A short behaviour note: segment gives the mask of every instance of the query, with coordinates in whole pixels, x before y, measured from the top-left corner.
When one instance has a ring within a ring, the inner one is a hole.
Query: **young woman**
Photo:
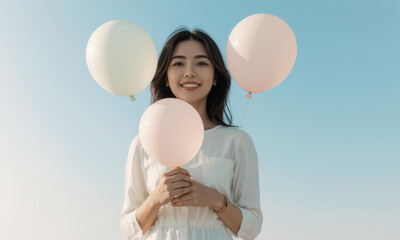
[[[181,28],[169,37],[160,55],[156,72],[151,84],[152,102],[169,97],[182,99],[192,105],[199,112],[205,128],[203,145],[195,158],[181,168],[168,168],[157,163],[148,156],[143,149],[137,135],[132,141],[127,161],[125,181],[125,198],[121,218],[121,229],[127,239],[231,239],[233,236],[245,239],[254,239],[260,231],[262,222],[262,214],[260,208],[260,201],[257,154],[250,136],[243,131],[232,126],[231,115],[227,105],[227,98],[230,85],[230,76],[225,66],[220,52],[214,41],[204,32],[197,30],[191,32]]]

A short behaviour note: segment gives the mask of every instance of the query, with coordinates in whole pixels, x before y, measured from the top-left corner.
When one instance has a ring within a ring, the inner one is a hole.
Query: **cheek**
[[[210,67],[210,68],[205,71],[205,75],[206,73],[212,80],[214,77],[214,73],[215,73],[213,68]]]
[[[203,79],[203,80],[207,82],[207,84],[212,84],[214,77],[214,72],[212,71],[205,71],[202,73]]]
[[[179,81],[180,72],[179,71],[175,69],[175,70],[170,69],[170,70],[167,71],[167,76],[170,83],[176,82],[180,82]]]
[[[167,72],[167,76],[169,84],[169,87],[172,93],[176,96],[178,89],[179,77],[177,75],[176,71],[172,71],[168,70]]]

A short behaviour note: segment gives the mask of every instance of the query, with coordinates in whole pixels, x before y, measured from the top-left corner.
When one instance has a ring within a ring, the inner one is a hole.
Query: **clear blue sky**
[[[224,55],[227,39],[234,26],[245,17],[258,13],[269,13],[280,17],[290,25],[297,39],[298,53],[294,68],[286,80],[272,90],[254,95],[248,106],[243,128],[252,136],[259,154],[261,196],[264,218],[263,229],[258,239],[277,240],[353,240],[400,239],[398,228],[400,224],[400,72],[400,2],[395,0],[370,1],[352,0],[341,1],[293,0],[267,1],[179,1],[175,0],[139,1],[82,1],[72,0],[56,1],[0,0],[0,227],[0,239],[123,239],[119,229],[119,215],[122,207],[124,169],[130,141],[138,132],[138,116],[129,99],[112,95],[101,88],[92,78],[87,68],[85,57],[86,44],[93,31],[105,22],[119,19],[133,22],[144,28],[153,39],[159,52],[167,36],[180,25],[204,29],[215,39]],[[236,125],[240,124],[246,102],[245,93],[234,82],[229,100]],[[150,96],[147,89],[137,96],[137,106],[140,114],[149,106]]]

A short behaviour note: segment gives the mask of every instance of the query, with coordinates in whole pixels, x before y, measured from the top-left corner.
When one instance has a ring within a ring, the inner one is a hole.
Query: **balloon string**
[[[137,99],[132,95],[131,98],[131,102],[133,102],[136,112],[139,123],[140,122],[140,118],[138,110],[135,102],[136,102]],[[153,159],[154,163],[154,167],[156,168],[158,175],[158,179],[162,178],[161,177],[158,167],[157,161],[156,163]]]
[[[250,98],[247,98],[247,99],[246,103],[245,108],[241,122],[240,127],[241,129],[243,126],[243,122],[246,112],[248,104]]]
[[[135,102],[136,100],[136,99],[132,94],[131,98],[131,102],[133,102],[136,112],[137,117],[139,122],[140,122],[140,118],[137,107]]]

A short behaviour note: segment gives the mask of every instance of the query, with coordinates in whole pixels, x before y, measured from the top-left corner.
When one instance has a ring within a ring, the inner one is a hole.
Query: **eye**
[[[202,66],[208,66],[209,64],[208,63],[204,61],[201,61],[197,63],[197,65]]]
[[[172,66],[183,66],[183,63],[179,61],[175,61],[177,62],[172,63]]]

